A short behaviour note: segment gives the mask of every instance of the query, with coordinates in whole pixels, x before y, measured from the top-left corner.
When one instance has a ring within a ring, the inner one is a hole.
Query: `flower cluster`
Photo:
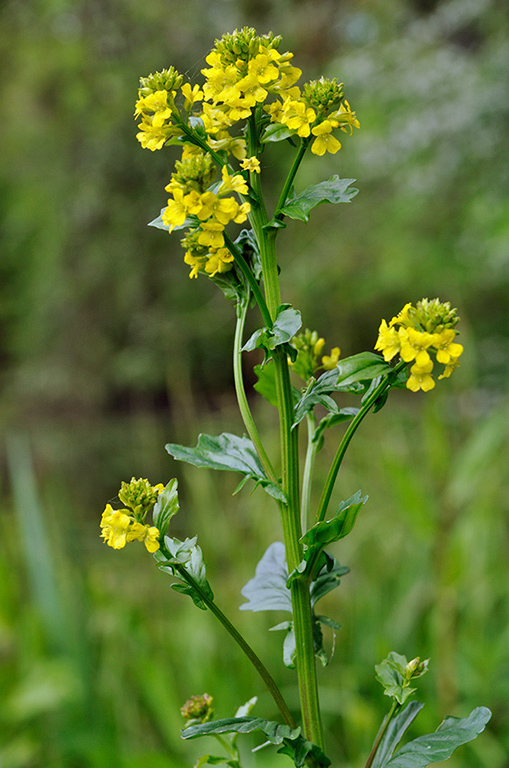
[[[458,365],[459,358],[463,351],[463,346],[454,341],[457,334],[455,327],[459,320],[455,310],[447,303],[442,303],[437,299],[422,299],[414,308],[410,302],[388,324],[384,319],[381,323],[375,349],[382,352],[385,360],[390,361],[398,354],[403,361],[414,364],[410,367],[410,376],[405,386],[415,392],[421,390],[428,391],[436,385],[432,375],[434,364],[431,355],[444,367],[439,379],[449,377]]]
[[[294,361],[288,361],[292,369],[298,375],[305,381],[309,382],[312,377],[316,377],[319,371],[324,370],[331,370],[337,365],[340,355],[340,350],[338,346],[331,350],[331,354],[322,356],[320,365],[319,359],[325,345],[325,340],[319,337],[317,331],[306,330],[294,336],[292,340],[292,344],[297,350],[297,355]]]
[[[353,127],[360,127],[355,113],[351,109],[347,100],[343,100],[343,84],[337,83],[336,79],[330,80],[322,77],[318,80],[305,84],[303,92],[296,86],[282,94],[282,98],[265,109],[271,115],[271,121],[284,125],[302,138],[315,137],[311,146],[311,153],[322,156],[327,152],[334,154],[341,148],[341,144],[333,134],[333,129],[338,128],[343,131],[352,133]]]
[[[193,153],[189,156],[184,149],[182,160],[176,164],[176,171],[165,189],[170,193],[166,208],[162,214],[162,220],[170,232],[185,225],[190,227],[189,232],[181,242],[186,251],[184,261],[192,267],[190,277],[196,277],[200,269],[211,276],[229,271],[233,264],[233,256],[225,246],[224,229],[230,222],[241,223],[245,221],[250,210],[250,204],[246,202],[239,204],[231,194],[246,195],[249,191],[244,177],[240,174],[230,175],[226,166],[222,167],[222,180],[215,192],[207,188],[215,175],[215,167],[209,155],[202,153]]]
[[[282,128],[287,136],[294,135],[311,144],[311,151],[318,155],[337,152],[341,145],[332,133],[334,129],[349,131],[360,125],[343,96],[343,85],[325,78],[305,84],[302,89],[295,84],[303,72],[291,63],[293,53],[278,51],[282,39],[271,34],[258,35],[254,29],[246,27],[217,39],[206,60],[208,66],[203,69],[204,85],[184,83],[184,78],[172,67],[141,79],[134,115],[141,120],[137,137],[143,147],[154,151],[169,143],[183,146],[182,158],[166,189],[170,195],[161,220],[169,232],[189,225],[190,230],[182,242],[185,252],[185,262],[191,267],[190,278],[202,272],[212,277],[232,270],[234,258],[225,243],[224,229],[230,222],[242,224],[250,213],[250,203],[243,198],[253,193],[246,180],[261,172],[260,160],[256,154],[247,155],[245,122],[256,126],[254,142],[250,142],[251,152],[262,152],[265,129]],[[219,186],[213,183],[217,165],[222,167],[222,181]],[[235,173],[231,164],[239,161],[240,171]],[[239,202],[230,192],[240,197]]]
[[[129,483],[122,482],[118,496],[120,500],[127,508],[115,510],[107,503],[100,523],[102,539],[110,546],[116,549],[121,549],[129,542],[136,540],[142,541],[149,552],[153,553],[159,549],[159,528],[144,523],[147,513],[152,510],[160,494],[165,489],[161,483],[153,487],[146,479],[137,479],[133,477]]]

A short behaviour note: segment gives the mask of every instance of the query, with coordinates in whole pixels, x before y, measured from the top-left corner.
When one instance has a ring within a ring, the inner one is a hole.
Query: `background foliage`
[[[315,209],[309,225],[293,224],[279,238],[288,301],[302,309],[304,321],[349,355],[373,347],[380,318],[392,316],[406,301],[436,295],[458,307],[465,350],[460,371],[428,397],[400,394],[362,429],[345,467],[340,493],[345,498],[360,488],[371,496],[351,538],[336,546],[336,557],[353,570],[324,611],[341,622],[331,665],[321,673],[324,706],[334,760],[346,768],[360,768],[386,706],[372,669],[390,650],[431,658],[431,673],[419,685],[428,702],[418,726],[431,731],[445,714],[463,715],[480,703],[495,712],[488,732],[449,761],[451,767],[507,768],[509,764],[508,493],[508,343],[509,219],[507,188],[507,18],[504,0],[232,0],[175,2],[168,0],[5,0],[0,9],[1,124],[0,209],[2,240],[0,287],[0,353],[2,505],[0,559],[0,766],[7,768],[131,768],[188,765],[207,745],[181,743],[179,706],[189,695],[206,690],[217,698],[216,715],[229,716],[259,689],[256,679],[208,616],[168,589],[167,579],[136,546],[118,554],[102,546],[97,525],[105,500],[114,498],[121,480],[143,475],[155,483],[179,476],[183,509],[174,522],[176,536],[199,534],[216,594],[263,654],[279,657],[281,636],[258,631],[261,615],[238,614],[239,592],[266,546],[281,535],[270,501],[259,491],[230,498],[237,479],[175,464],[163,451],[165,441],[194,444],[197,432],[241,431],[230,373],[232,308],[207,280],[189,281],[177,238],[145,227],[165,202],[172,156],[140,150],[131,117],[139,76],[172,65],[195,77],[215,37],[245,23],[281,34],[307,79],[323,74],[339,77],[363,127],[338,155],[303,164],[300,186],[337,174],[358,179],[360,193],[351,206]],[[288,158],[268,151],[268,189],[282,177]],[[298,702],[292,672],[282,669],[278,678],[291,704]],[[257,765],[285,764],[267,752],[257,756]],[[260,406],[259,416],[271,434],[272,414]],[[270,716],[270,701],[262,694],[258,714]]]

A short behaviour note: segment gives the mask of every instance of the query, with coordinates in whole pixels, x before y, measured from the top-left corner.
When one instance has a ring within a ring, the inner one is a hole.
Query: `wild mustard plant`
[[[343,83],[324,78],[297,86],[301,74],[290,52],[280,52],[281,38],[246,28],[218,39],[206,59],[202,84],[188,83],[173,67],[141,79],[134,117],[140,118],[137,137],[143,147],[153,151],[174,145],[183,150],[166,188],[168,202],[152,225],[171,232],[182,231],[181,243],[191,279],[202,275],[213,281],[236,306],[233,370],[237,398],[247,435],[200,435],[196,447],[166,445],[171,456],[198,467],[235,471],[253,481],[272,497],[280,513],[283,542],[274,542],[263,555],[251,580],[242,588],[243,610],[285,610],[291,618],[274,628],[284,632],[283,663],[296,670],[301,711],[292,713],[264,663],[216,604],[196,536],[181,541],[170,535],[171,519],[179,507],[176,480],[153,487],[145,478],[123,483],[118,496],[124,507],[115,511],[108,503],[100,523],[106,544],[118,550],[134,539],[143,542],[161,570],[174,578],[173,588],[190,596],[198,608],[212,611],[256,668],[281,713],[282,723],[251,716],[254,698],[243,704],[232,719],[214,720],[210,695],[194,696],[181,710],[187,722],[182,737],[216,736],[225,754],[201,758],[200,763],[240,765],[237,734],[258,730],[299,766],[327,766],[331,763],[324,743],[315,662],[329,663],[322,642],[322,625],[337,629],[336,621],[315,612],[317,602],[337,586],[348,571],[325,548],[349,534],[367,498],[358,491],[329,511],[332,494],[345,452],[365,416],[382,408],[392,388],[429,391],[435,386],[435,364],[442,366],[438,380],[451,376],[464,349],[456,340],[457,311],[436,299],[409,303],[388,323],[382,319],[374,350],[341,359],[339,346],[328,350],[316,330],[301,331],[301,312],[282,301],[276,242],[288,219],[307,221],[313,208],[324,203],[349,203],[356,194],[353,181],[335,176],[298,192],[293,184],[306,150],[319,157],[340,151],[340,131],[350,135],[360,124],[344,95]],[[491,716],[486,708],[477,708],[465,719],[446,718],[435,733],[417,738],[394,752],[422,705],[406,700],[415,692],[410,683],[426,672],[428,662],[392,653],[376,668],[377,678],[392,701],[366,762],[366,768],[417,768],[448,758],[456,747],[476,737]],[[269,456],[252,414],[246,394],[241,363],[242,355],[257,349],[264,354],[255,389],[278,410],[280,433],[280,456]],[[288,141],[296,153],[274,210],[268,212],[262,190],[265,152],[279,142]],[[328,431],[346,425],[318,500],[311,493],[314,463]],[[259,312],[261,327],[245,341],[244,330],[248,311]],[[305,421],[308,438],[305,456],[300,459],[298,433]],[[344,393],[359,397],[358,407],[339,405],[335,397]],[[235,225],[249,225],[239,232]]]

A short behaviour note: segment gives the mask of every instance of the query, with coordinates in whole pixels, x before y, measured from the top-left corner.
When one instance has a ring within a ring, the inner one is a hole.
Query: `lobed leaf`
[[[300,734],[300,728],[293,729],[289,726],[274,721],[270,721],[255,717],[247,716],[223,719],[189,727],[181,732],[182,739],[191,739],[206,735],[226,733],[250,733],[258,730],[262,731],[266,738],[273,744],[282,744],[284,739],[296,739]]]
[[[356,188],[348,188],[356,179],[340,179],[336,174],[328,180],[308,187],[301,193],[296,195],[292,189],[283,206],[279,212],[293,219],[297,219],[303,221],[309,221],[309,211],[319,205],[327,202],[335,204],[342,203],[349,203],[358,192]]]
[[[240,610],[260,611],[265,610],[282,610],[292,612],[292,607],[290,591],[287,586],[288,576],[284,544],[280,542],[274,542],[269,546],[256,567],[255,576],[242,588],[241,593],[248,601],[240,606]]]
[[[167,444],[164,448],[177,460],[184,461],[198,467],[220,470],[231,470],[240,472],[261,485],[267,493],[278,500],[285,501],[284,495],[280,487],[268,479],[259,460],[255,447],[249,437],[245,436],[241,437],[228,433],[223,433],[217,437],[204,434],[199,434],[197,446],[193,448],[174,444]]]

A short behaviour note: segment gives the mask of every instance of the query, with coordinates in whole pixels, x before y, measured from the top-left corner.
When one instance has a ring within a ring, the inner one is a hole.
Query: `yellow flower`
[[[110,504],[107,504],[103,513],[100,525],[101,529],[101,535],[107,544],[113,548],[119,549],[124,547],[128,539],[128,530],[131,523],[131,518],[126,514],[127,510],[120,510],[114,511]]]
[[[169,227],[169,233],[176,227],[180,227],[185,221],[187,214],[187,208],[186,201],[183,190],[180,188],[175,188],[173,192],[173,199],[168,199],[168,204],[162,215],[162,222]]]
[[[217,221],[213,221],[204,222],[201,226],[201,231],[198,238],[198,244],[211,248],[218,249],[224,247],[224,237],[223,235],[224,225]]]
[[[427,365],[430,361],[430,357],[427,351],[428,347],[433,343],[433,335],[427,332],[421,332],[413,328],[400,328],[398,332],[400,337],[401,345],[400,356],[406,362],[410,362],[415,359],[417,365],[421,367]]]
[[[248,186],[246,181],[241,174],[234,174],[231,177],[226,166],[222,166],[222,182],[218,189],[218,194],[221,195],[231,192],[235,192],[240,195],[248,195]],[[251,158],[251,160],[256,160],[256,158]]]
[[[440,333],[433,334],[433,345],[437,350],[437,361],[446,365],[450,364],[451,360],[457,360],[463,351],[463,346],[457,343],[453,343],[456,333],[454,329],[448,329],[446,328]]]
[[[261,84],[266,84],[278,78],[279,72],[278,68],[267,54],[258,54],[255,58],[250,60],[248,64],[248,73],[252,76]]]
[[[152,122],[148,122],[149,118],[145,118],[137,127],[141,130],[136,136],[142,147],[154,151],[162,148],[168,137],[161,127],[153,124]]]
[[[331,356],[322,356],[322,365],[325,370],[331,370],[335,368],[339,360],[340,354],[340,347],[336,347],[331,350]]]
[[[171,117],[172,109],[168,102],[168,92],[164,90],[160,90],[152,93],[144,98],[140,98],[136,103],[135,116],[136,117],[142,114],[153,113],[152,119],[153,125],[160,128],[166,120]],[[172,97],[176,93],[172,91]]]
[[[201,199],[202,207],[198,213],[198,217],[202,222],[213,216],[221,224],[223,228],[233,219],[237,216],[239,209],[239,205],[234,198],[230,197],[226,198],[221,198],[209,191],[202,194],[200,198]]]
[[[396,329],[394,328],[388,327],[386,321],[382,320],[379,330],[379,335],[375,347],[376,350],[383,352],[384,360],[388,362],[400,351],[401,345],[400,338]]]
[[[226,248],[221,248],[216,251],[210,253],[208,260],[205,266],[205,271],[212,277],[219,273],[223,273],[229,271],[232,267],[234,258],[230,251]]]
[[[189,110],[193,104],[197,101],[203,100],[204,94],[196,83],[192,88],[188,82],[181,86],[181,91],[185,98],[185,109]]]
[[[143,524],[137,522],[133,522],[127,536],[128,541],[138,540],[143,542],[148,552],[153,553],[160,548],[159,537],[159,531],[157,527]]]
[[[448,363],[445,367],[443,373],[437,378],[441,379],[450,377],[453,372],[459,365],[458,358],[451,357]],[[460,346],[462,345],[457,345]]]
[[[261,168],[259,160],[254,156],[244,159],[240,164],[241,168],[250,172],[261,173]]]
[[[341,148],[341,144],[331,133],[333,126],[331,122],[325,119],[323,122],[313,128],[311,132],[317,137],[314,141],[311,147],[311,152],[320,156],[324,155],[327,150],[330,154],[334,154]]]
[[[409,311],[412,307],[412,303],[408,302],[398,314],[397,316],[393,317],[389,323],[390,328],[396,324],[401,324],[407,327],[415,327],[414,321],[409,317]]]
[[[406,384],[407,388],[415,392],[420,390],[427,391],[431,390],[436,385],[431,375],[431,372],[434,366],[430,358],[423,366],[416,363],[411,367],[410,372],[411,374]]]
[[[299,137],[308,137],[311,131],[310,124],[316,120],[316,112],[311,108],[307,108],[303,101],[291,101],[285,105],[285,109],[282,121],[285,124],[292,130],[296,130]]]
[[[349,132],[351,136],[353,132],[353,127],[360,128],[360,124],[356,117],[356,113],[352,111],[347,100],[345,99],[336,112],[329,114],[329,118],[335,123],[335,127],[339,126],[342,131]]]
[[[186,251],[184,258],[184,262],[188,265],[192,267],[191,271],[189,275],[190,278],[197,278],[199,269],[203,269],[208,258],[193,255],[192,251]]]

